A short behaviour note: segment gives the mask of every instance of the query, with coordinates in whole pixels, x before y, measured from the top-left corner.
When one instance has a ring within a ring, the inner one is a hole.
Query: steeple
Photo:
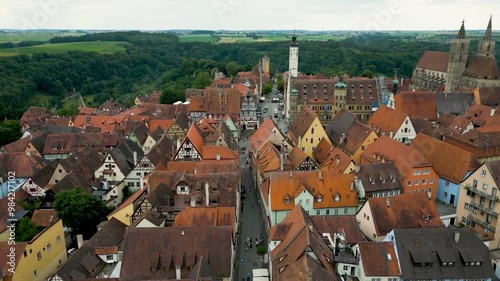
[[[484,40],[492,40],[492,17],[490,14],[490,19],[485,33]]]
[[[462,23],[462,25],[457,36],[457,39],[465,39],[466,37],[465,29],[464,24],[465,20],[463,20]]]
[[[458,90],[462,76],[465,71],[466,64],[468,59],[468,55],[470,44],[470,39],[466,38],[465,25],[465,21],[462,21],[462,25],[456,39],[452,39],[450,49],[448,61],[448,65],[446,77],[445,89],[445,93],[450,93],[455,92]]]
[[[489,22],[487,28],[485,32],[484,38],[479,41],[477,56],[483,56],[490,57],[494,58],[495,54],[495,42],[492,38],[492,16],[490,16]]]
[[[290,46],[298,46],[297,37],[295,31],[295,29],[292,37],[292,40],[290,44]]]

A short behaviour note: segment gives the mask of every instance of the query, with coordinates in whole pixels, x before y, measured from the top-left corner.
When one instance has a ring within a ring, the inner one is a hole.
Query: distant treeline
[[[27,107],[35,94],[43,94],[51,96],[50,106],[56,108],[60,107],[62,98],[75,90],[84,95],[94,95],[94,105],[111,98],[124,103],[131,102],[133,96],[146,93],[156,89],[164,92],[163,101],[182,100],[185,88],[204,86],[209,80],[207,74],[213,78],[214,70],[222,71],[229,76],[243,70],[247,71],[257,64],[260,57],[267,53],[271,61],[271,73],[287,71],[288,65],[289,41],[253,43],[218,44],[199,42],[181,42],[176,35],[168,33],[154,33],[131,31],[123,32],[93,33],[77,37],[55,37],[49,40],[50,43],[99,41],[123,41],[130,42],[125,52],[110,54],[77,51],[55,54],[40,53],[30,56],[24,55],[0,58],[0,118],[18,119]],[[392,75],[397,70],[399,76],[410,77],[415,66],[421,56],[426,50],[441,51],[449,51],[449,44],[445,43],[405,38],[380,33],[359,35],[339,41],[301,41],[299,36],[299,71],[306,74],[322,73],[331,76],[346,73],[350,75],[360,75],[366,69],[376,74]],[[500,57],[499,51],[497,47],[497,57]]]
[[[8,42],[4,43],[0,43],[0,49],[4,49],[22,47],[26,47],[44,44],[48,43],[44,41],[23,41],[18,43]]]

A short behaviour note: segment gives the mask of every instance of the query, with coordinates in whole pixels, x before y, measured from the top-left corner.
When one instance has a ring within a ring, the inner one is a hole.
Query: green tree
[[[361,76],[364,77],[373,78],[373,74],[372,71],[371,71],[367,69],[366,69],[362,72]]]
[[[178,101],[184,100],[185,92],[185,91],[182,86],[175,84],[169,84],[162,92],[161,96],[160,97],[160,103],[165,104],[171,104]]]
[[[201,72],[197,74],[194,81],[193,82],[192,87],[195,88],[199,89],[203,89],[208,86],[212,83],[212,80],[207,72]]]
[[[32,222],[30,218],[26,217],[23,217],[19,222],[18,226],[17,226],[15,231],[16,237],[16,241],[21,242],[25,242],[29,241],[43,229],[38,227]]]
[[[263,95],[267,95],[272,92],[272,89],[273,85],[271,80],[269,80],[265,85],[264,83],[263,87],[262,91]]]
[[[63,191],[56,195],[53,207],[57,211],[59,219],[60,217],[66,226],[71,228],[73,234],[82,234],[84,238],[89,239],[97,231],[96,227],[101,221],[106,220],[106,216],[111,210],[99,200],[99,198],[85,191],[80,187],[75,187],[71,190]]]
[[[225,67],[227,75],[232,77],[236,76],[240,67],[234,62],[229,62]]]
[[[15,120],[7,120],[0,124],[0,146],[3,145],[8,144],[17,140],[22,136],[22,134],[19,121]]]
[[[284,81],[282,76],[280,76],[282,75],[278,76],[277,83],[277,89],[281,92],[285,91],[284,90]]]

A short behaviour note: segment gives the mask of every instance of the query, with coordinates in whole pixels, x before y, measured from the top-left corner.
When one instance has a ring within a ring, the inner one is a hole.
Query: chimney
[[[196,166],[193,171],[193,175],[194,173],[196,176],[197,170]]]
[[[341,162],[340,156],[337,156],[336,161],[336,166],[337,168],[340,164],[340,160]]]
[[[176,265],[176,280],[181,280],[181,267],[178,265]]]
[[[144,181],[143,178],[145,177],[141,176],[140,179],[140,187],[142,191],[144,185]]]
[[[293,176],[293,172],[291,170],[289,174],[290,178],[294,177]]]
[[[350,191],[352,192],[354,188],[354,182],[350,182]]]
[[[181,145],[181,142],[179,138],[177,140],[177,149],[179,149]]]
[[[196,202],[194,197],[193,195],[190,199],[190,205],[191,207],[195,207],[196,206]]]
[[[386,197],[386,203],[387,207],[390,207],[390,197]]]
[[[284,157],[283,153],[280,153],[280,170],[283,171],[284,169]]]
[[[29,151],[26,152],[27,157],[31,158],[29,157],[31,157],[31,152]]]
[[[432,192],[433,191],[429,190],[427,191],[427,195],[430,201],[432,198]]]
[[[216,154],[216,160],[220,160],[221,158],[220,154]]]
[[[495,114],[495,108],[491,108],[490,113],[490,117],[493,117]]]
[[[321,170],[318,170],[318,179],[321,181],[323,181],[323,177],[322,172]]]
[[[83,235],[79,234],[77,236],[77,246],[79,250],[83,245]]]
[[[133,158],[134,168],[137,164],[137,153],[135,150],[133,153]]]
[[[302,138],[300,135],[298,138],[298,144],[296,145],[300,145],[301,144],[301,140]]]
[[[210,199],[209,196],[209,183],[207,182],[205,182],[205,186],[206,200],[206,206],[209,206],[210,201],[208,200]]]
[[[458,244],[460,239],[460,232],[458,231],[456,231],[454,235],[454,240],[456,244]]]
[[[390,131],[390,138],[393,138],[394,136],[394,132],[392,131]]]

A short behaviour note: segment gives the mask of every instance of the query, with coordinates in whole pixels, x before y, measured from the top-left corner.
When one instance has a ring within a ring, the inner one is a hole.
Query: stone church
[[[484,36],[479,43],[477,52],[475,56],[469,54],[470,39],[466,37],[465,27],[463,22],[456,38],[451,41],[450,53],[440,52],[426,51],[418,63],[413,73],[412,82],[412,88],[418,90],[428,90],[449,93],[457,92],[462,88],[474,89],[480,87],[500,86],[500,71],[495,56],[495,42],[492,38],[492,20],[491,16]]]

